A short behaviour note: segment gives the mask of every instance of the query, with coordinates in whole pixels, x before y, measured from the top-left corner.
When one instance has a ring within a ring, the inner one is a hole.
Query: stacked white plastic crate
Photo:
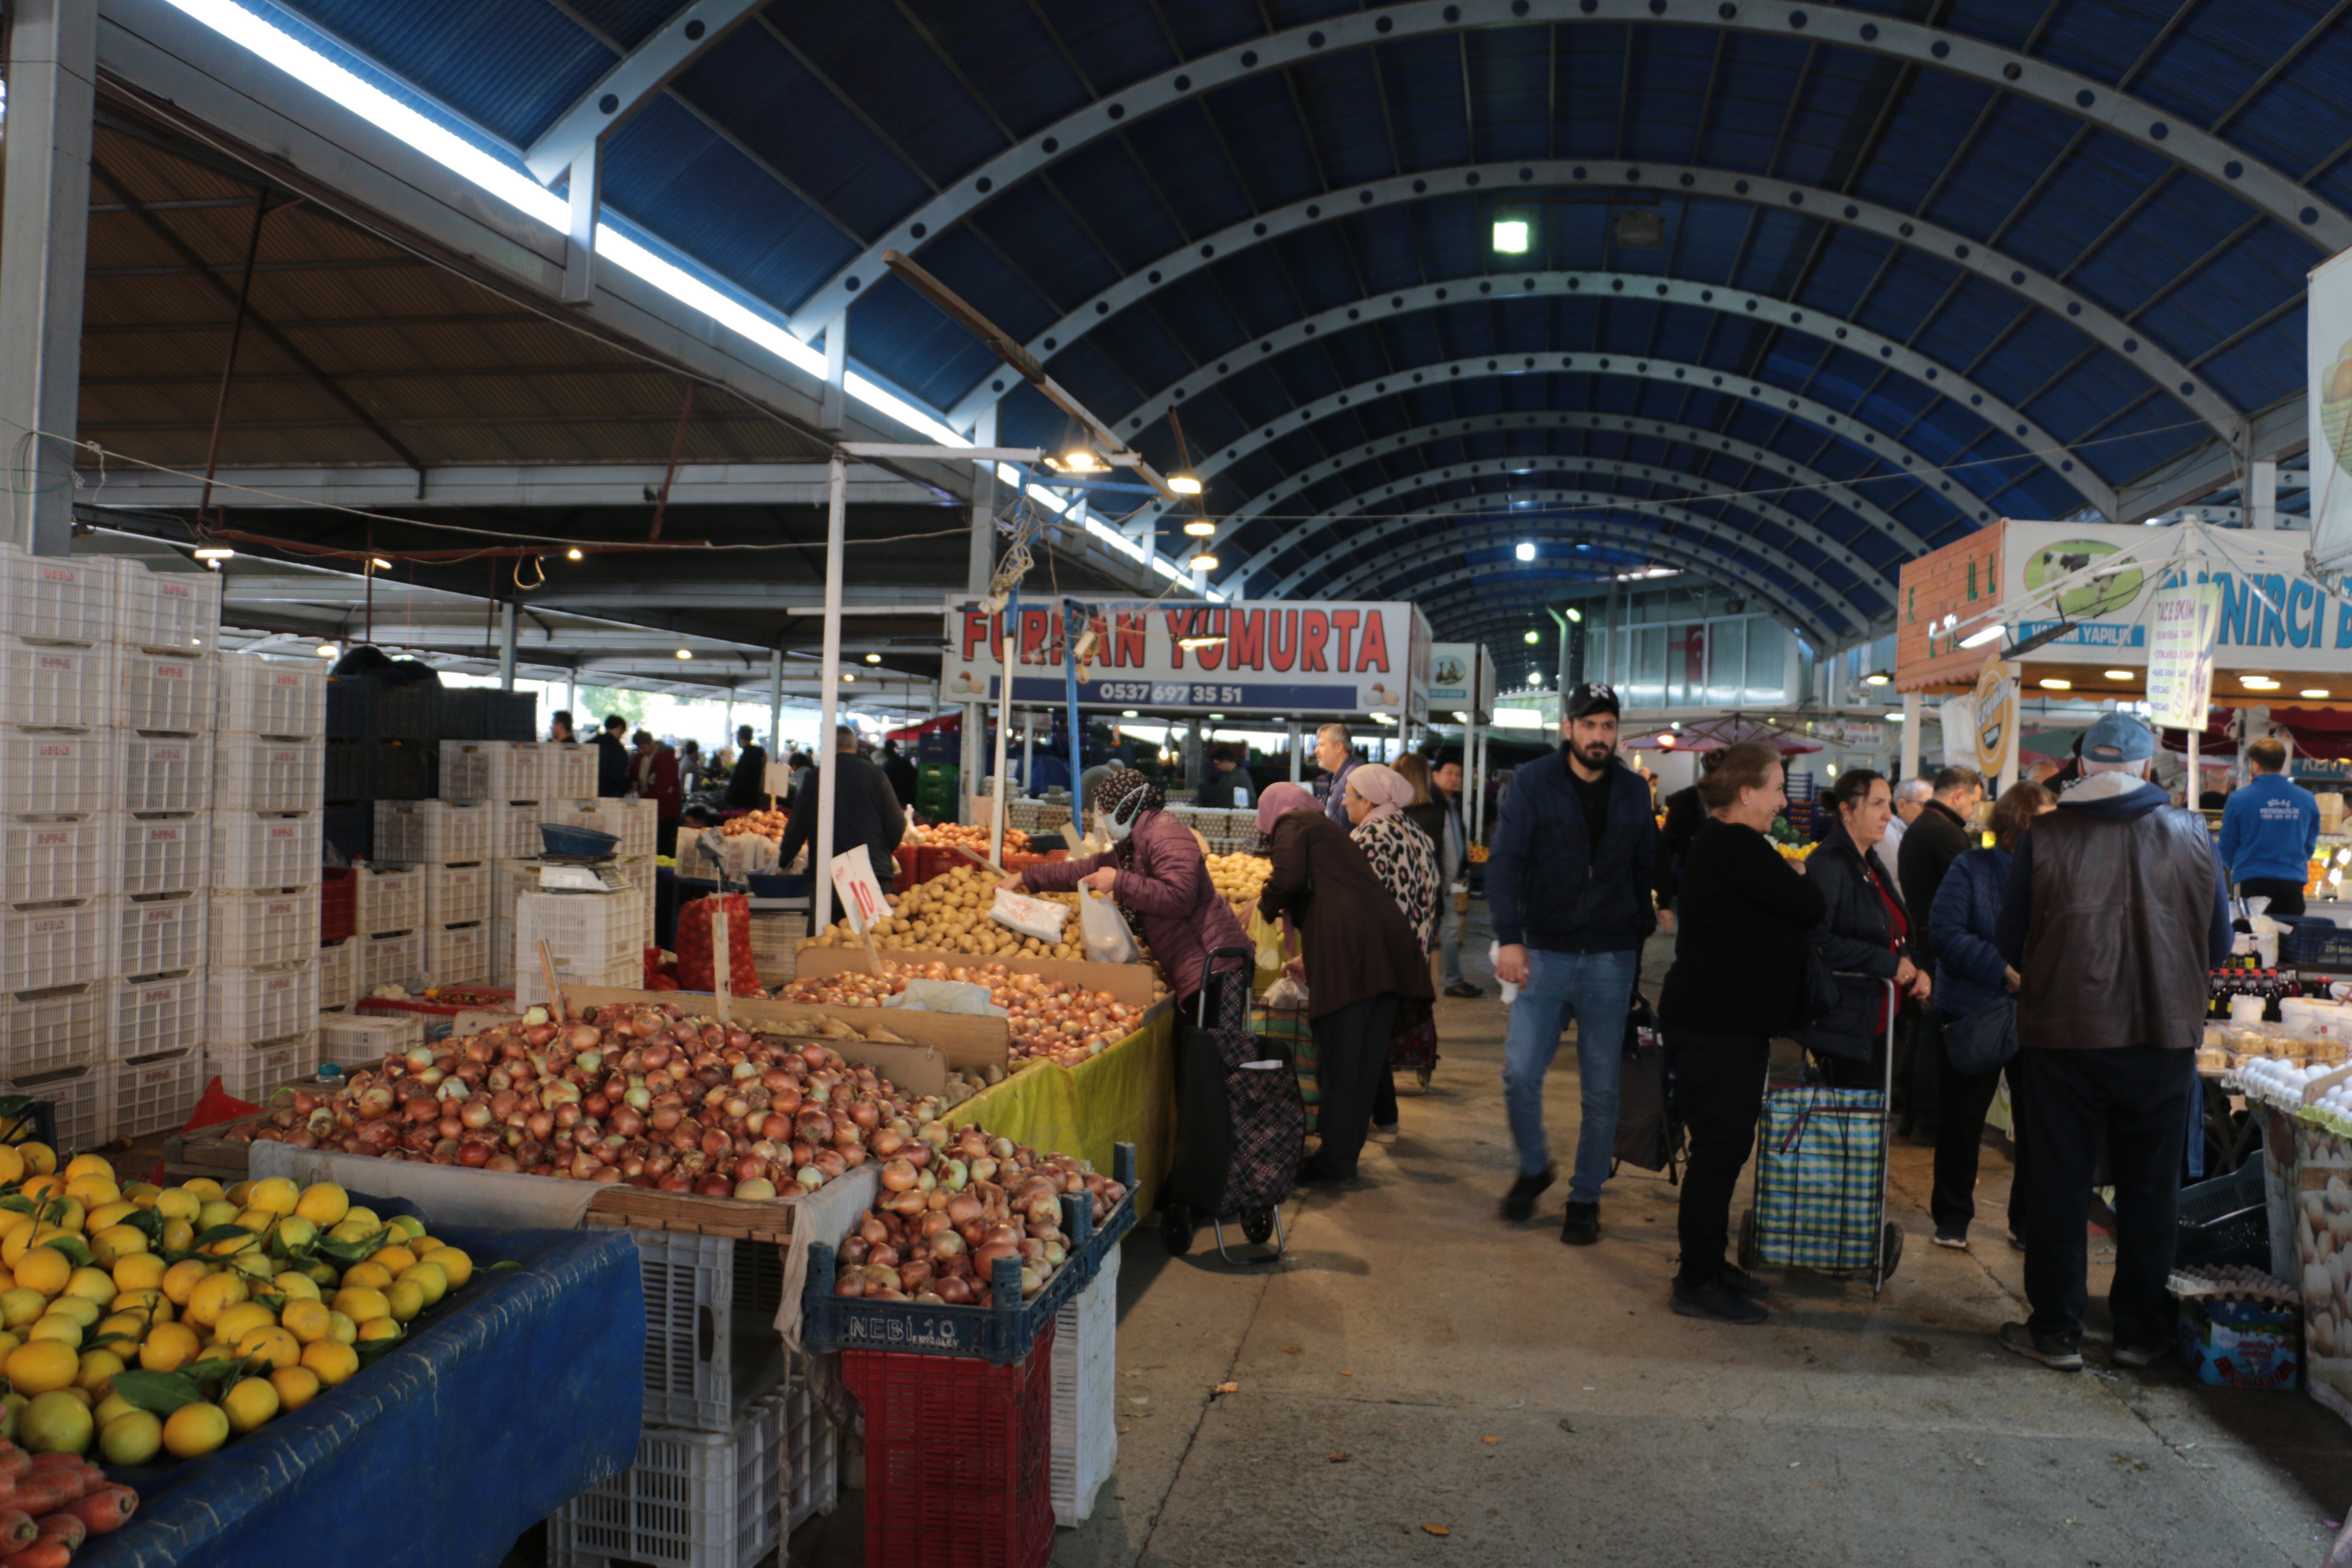
[[[501,805],[448,796],[451,753],[485,744],[481,742],[445,742],[443,755],[444,799],[377,803],[374,841],[378,860],[409,865],[418,879],[420,894],[419,975],[434,984],[486,981],[488,975],[489,904],[493,840],[503,823]]]
[[[548,742],[467,742],[445,743],[441,754],[440,795],[443,800],[479,803],[488,815],[488,844],[482,883],[486,921],[480,951],[480,974],[436,978],[478,978],[500,986],[514,983],[516,900],[521,892],[537,889],[541,822],[560,820],[546,803],[594,792],[596,752],[593,746]],[[444,950],[454,958],[460,952],[456,936],[444,936]]]
[[[222,794],[213,816],[205,1038],[206,1070],[236,1097],[258,1102],[278,1085],[315,1071],[318,1059],[317,1016],[320,1007],[320,892],[322,828],[325,674],[310,664],[229,655],[220,661],[215,734],[215,789]]]

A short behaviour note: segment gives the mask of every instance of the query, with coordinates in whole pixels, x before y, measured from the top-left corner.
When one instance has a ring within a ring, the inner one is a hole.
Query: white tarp
[[[2326,261],[2309,274],[2307,302],[2307,393],[2312,529],[2310,557],[2314,571],[2330,578],[2352,567],[2352,250]]]

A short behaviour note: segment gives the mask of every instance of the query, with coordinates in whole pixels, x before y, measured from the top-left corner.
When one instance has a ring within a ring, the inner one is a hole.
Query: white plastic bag
[[[1097,894],[1083,885],[1078,888],[1081,934],[1088,959],[1099,963],[1124,963],[1139,962],[1141,951],[1111,898]]]
[[[1264,994],[1260,1005],[1271,1011],[1303,1011],[1309,1005],[1309,992],[1305,983],[1286,975],[1274,983]]]
[[[992,920],[1015,931],[1046,943],[1057,943],[1063,941],[1062,931],[1069,911],[1066,907],[1054,902],[1020,894],[1000,888],[995,893],[991,913]]]
[[[905,991],[884,997],[882,1005],[932,1013],[1004,1017],[1008,1011],[991,1003],[989,987],[972,983],[919,978],[907,981]]]
[[[1502,1003],[1507,1006],[1515,1002],[1518,988],[1516,984],[1507,982],[1499,982]],[[1499,964],[1500,942],[1491,942],[1489,952],[1490,964]]]

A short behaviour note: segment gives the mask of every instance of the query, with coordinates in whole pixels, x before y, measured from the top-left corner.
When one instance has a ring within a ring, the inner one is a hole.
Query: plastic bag
[[[1008,1010],[992,1004],[989,987],[972,983],[919,978],[908,981],[903,991],[885,997],[881,1005],[933,1013],[1005,1017]]]
[[[1081,884],[1078,889],[1081,934],[1088,959],[1099,963],[1124,963],[1139,962],[1141,951],[1111,898],[1097,894]]]
[[[1286,975],[1275,983],[1264,994],[1260,1005],[1270,1011],[1303,1011],[1309,1005],[1309,992],[1306,984]]]
[[[1066,907],[1052,901],[1014,893],[1001,888],[995,893],[990,914],[993,921],[1015,931],[1046,943],[1057,943],[1063,941],[1062,931],[1069,911]]]
[[[1518,988],[1516,984],[1507,982],[1499,982],[1502,1003],[1507,1005],[1512,1005],[1516,999]],[[1490,964],[1499,964],[1500,942],[1491,942],[1489,952]]]

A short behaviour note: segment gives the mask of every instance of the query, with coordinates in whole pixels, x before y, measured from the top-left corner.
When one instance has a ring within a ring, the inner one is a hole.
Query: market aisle
[[[1989,1334],[2016,1306],[2017,1258],[1995,1233],[1990,1249],[1961,1256],[1925,1246],[1927,1150],[1897,1147],[1897,1205],[1914,1243],[1880,1305],[1861,1287],[1801,1277],[1776,1294],[1772,1325],[1742,1331],[1670,1316],[1664,1302],[1674,1258],[1672,1188],[1644,1175],[1611,1184],[1601,1247],[1575,1252],[1558,1243],[1559,1188],[1535,1227],[1506,1231],[1493,1212],[1512,1167],[1498,1090],[1502,1008],[1491,1001],[1440,1004],[1446,1056],[1429,1098],[1405,1100],[1403,1140],[1370,1159],[1361,1188],[1306,1200],[1283,1266],[1245,1275],[1224,1269],[1209,1246],[1171,1262],[1147,1232],[1129,1241],[1122,1266],[1121,1463],[1087,1528],[1062,1535],[1056,1565],[1335,1564],[1636,1563],[1790,1560],[1822,1563],[2316,1563],[2325,1553],[2321,1522],[2352,1500],[2352,1434],[2298,1395],[2200,1389],[2177,1373],[2063,1377],[1993,1352]],[[1573,1138],[1574,1079],[1554,1078],[1554,1140]],[[1993,1205],[2005,1191],[2006,1163],[1990,1156],[1985,1186]]]

